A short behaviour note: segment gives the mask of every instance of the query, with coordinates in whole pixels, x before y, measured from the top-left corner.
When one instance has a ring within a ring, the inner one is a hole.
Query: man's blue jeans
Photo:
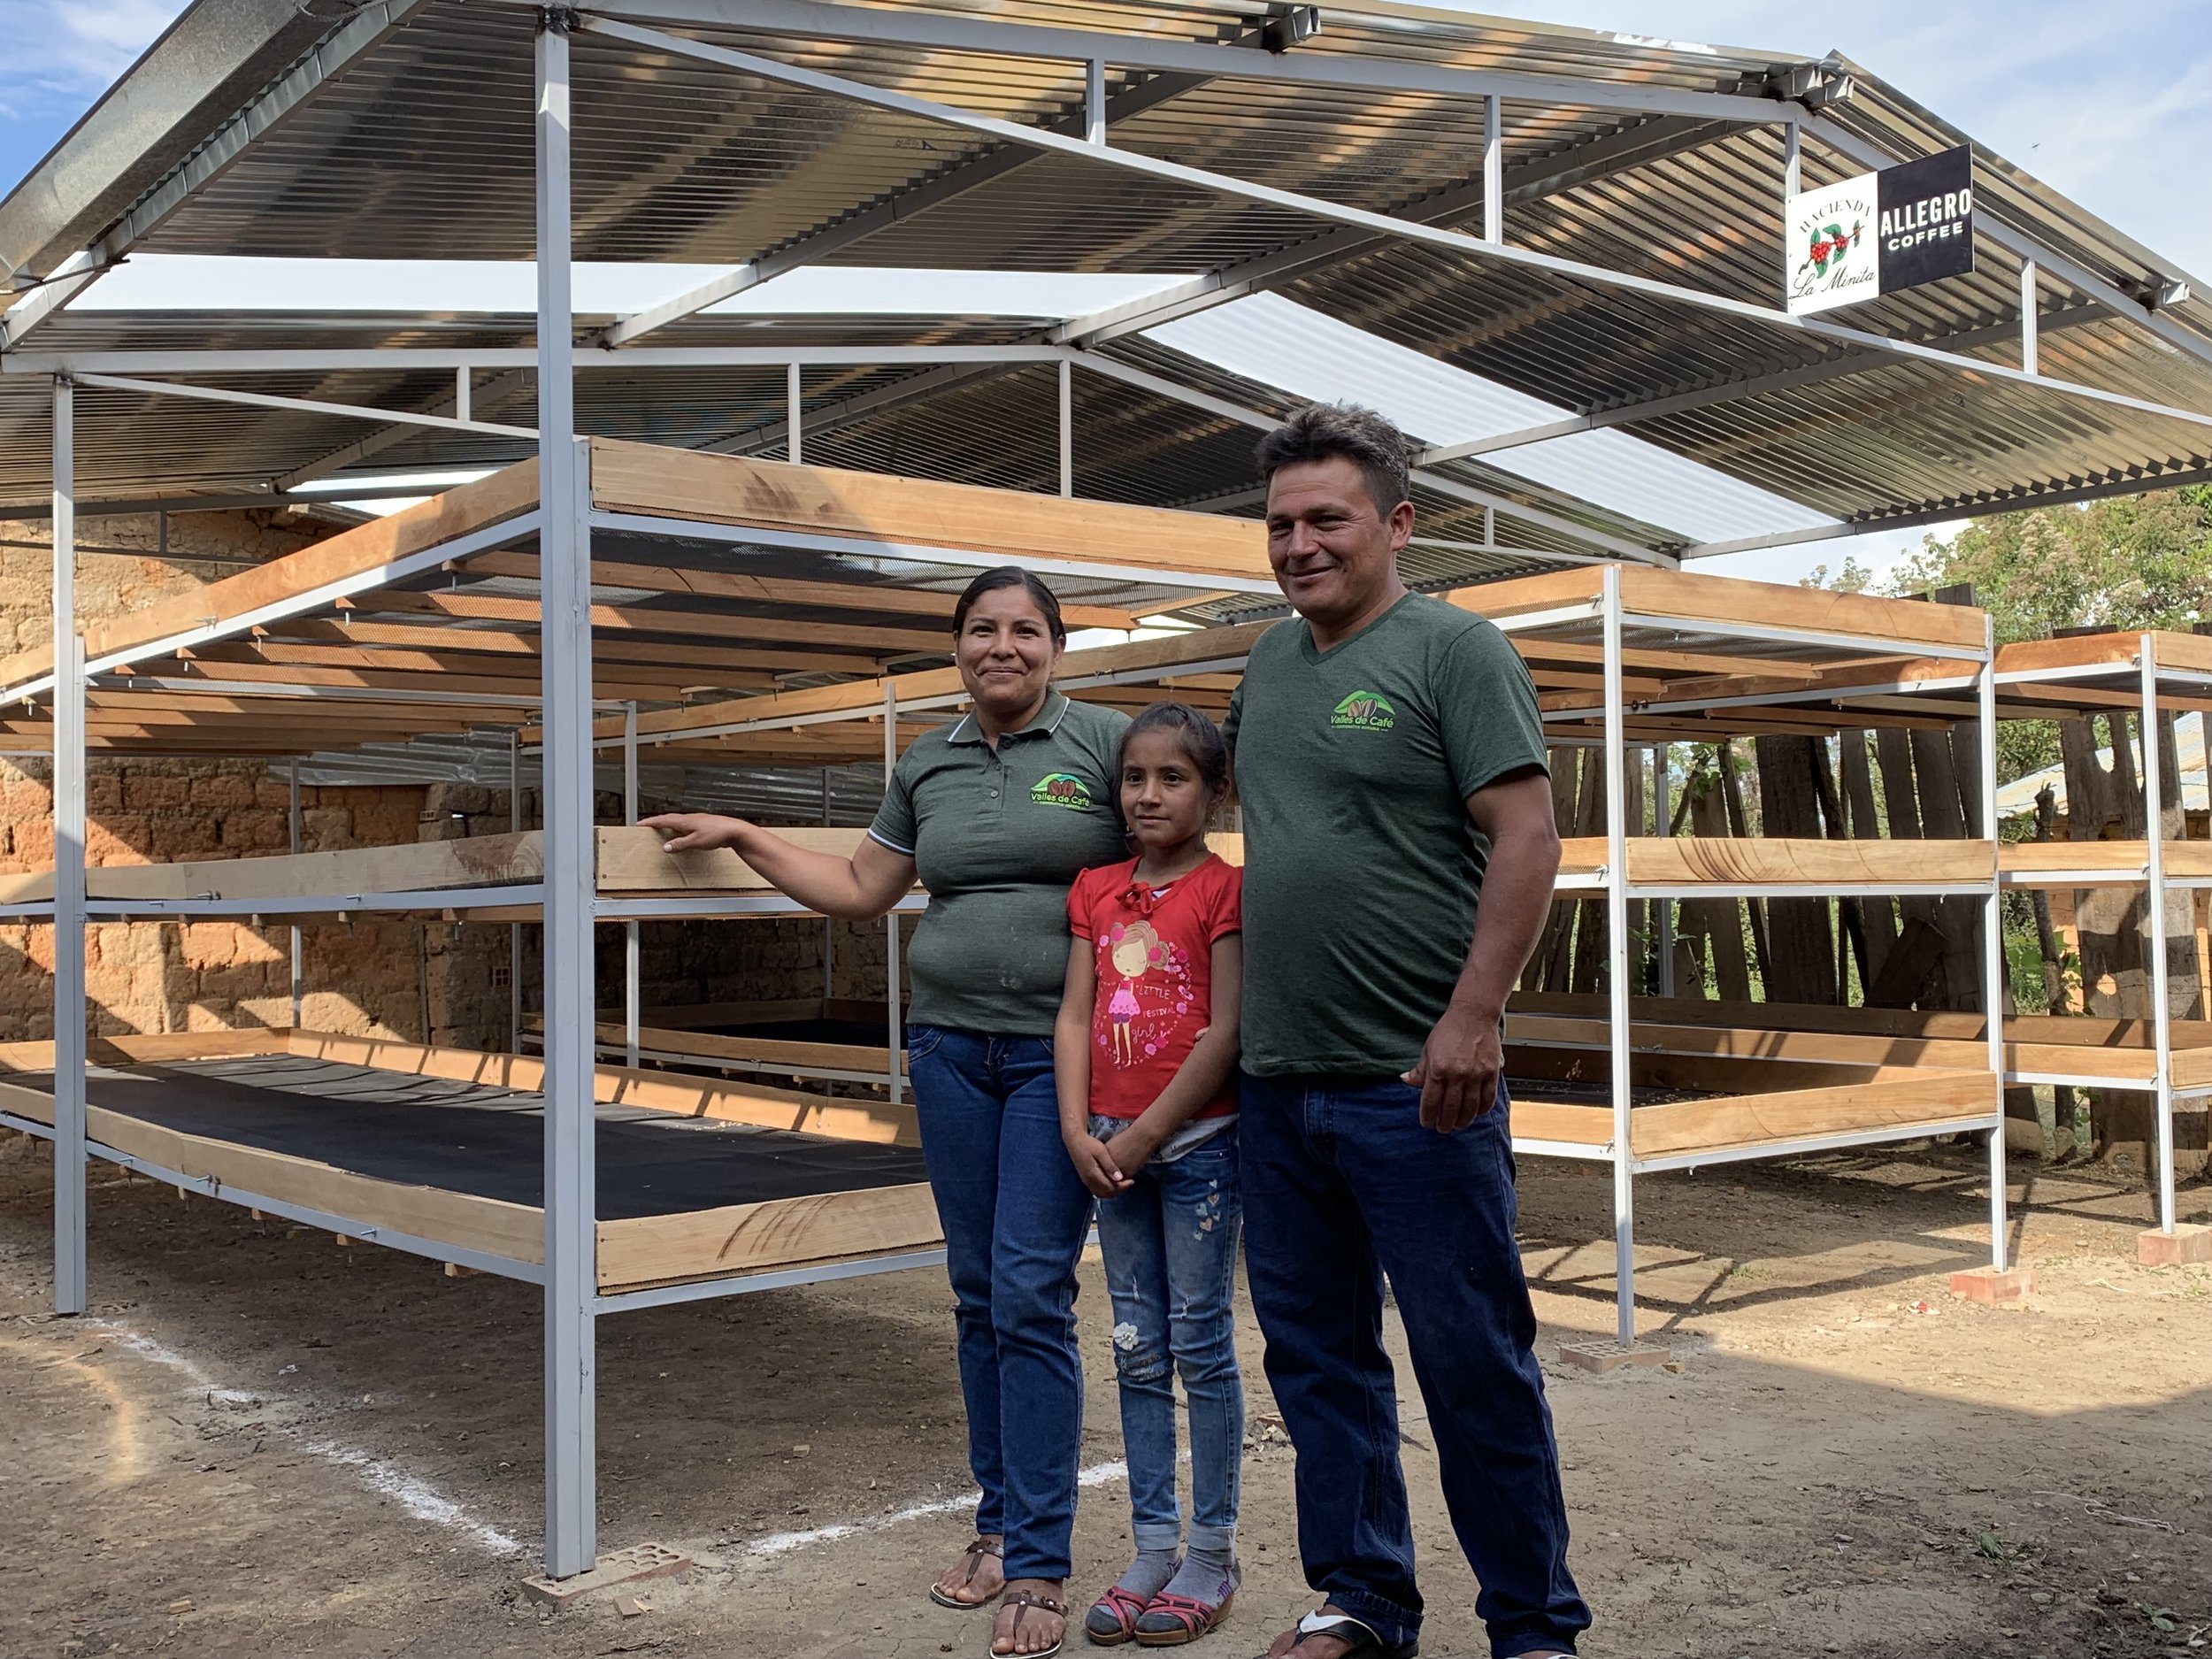
[[[1098,1229],[1114,1317],[1113,1341],[1132,1502],[1133,1542],[1139,1550],[1176,1550],[1184,1541],[1176,1490],[1177,1430],[1172,1375],[1180,1372],[1188,1404],[1193,1462],[1190,1547],[1227,1552],[1234,1544],[1244,1422],[1243,1393],[1234,1344],[1233,1291],[1240,1217],[1238,1132],[1227,1127],[1169,1163],[1153,1159],[1136,1173],[1132,1189],[1099,1203]]]
[[[1265,1369],[1295,1450],[1299,1541],[1310,1585],[1395,1646],[1416,1639],[1422,1612],[1402,1465],[1394,1374],[1381,1339],[1385,1275],[1395,1296],[1438,1455],[1444,1495],[1456,1536],[1481,1586],[1475,1605],[1498,1658],[1548,1649],[1569,1651],[1591,1618],[1566,1565],[1568,1531],[1552,1425],[1533,1349],[1535,1321],[1515,1240],[1516,1201],[1506,1097],[1471,1125],[1447,1137],[1419,1125],[1417,1091],[1393,1079],[1245,1076],[1241,1115],[1248,1284],[1265,1341]]]
[[[1050,1040],[909,1025],[907,1050],[925,1157],[948,1248],[972,1467],[981,1491],[976,1531],[1005,1537],[1003,1569],[1009,1578],[1064,1579],[1069,1576],[1082,1417],[1082,1377],[1075,1335],[1076,1264],[1089,1227],[1093,1200],[1075,1173],[1060,1132]]]

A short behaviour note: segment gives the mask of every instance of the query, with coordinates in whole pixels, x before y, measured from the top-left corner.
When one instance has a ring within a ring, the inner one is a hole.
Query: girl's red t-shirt
[[[1241,870],[1210,854],[1206,861],[1163,888],[1135,880],[1136,859],[1083,871],[1071,887],[1068,906],[1071,931],[1095,947],[1096,992],[1092,1028],[1090,1110],[1094,1115],[1133,1119],[1143,1114],[1172,1079],[1210,1022],[1211,945],[1219,938],[1241,932]],[[1234,1090],[1228,1087],[1197,1115],[1214,1118],[1236,1110]]]

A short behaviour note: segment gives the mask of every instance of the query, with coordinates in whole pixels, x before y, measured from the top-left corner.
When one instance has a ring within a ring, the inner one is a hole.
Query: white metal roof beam
[[[119,261],[196,193],[228,170],[252,144],[306,104],[350,63],[395,33],[430,0],[371,0],[362,4],[286,74],[136,203],[96,246],[75,257],[89,260],[93,274]],[[17,346],[38,324],[57,313],[84,281],[81,280],[36,314],[17,319],[21,304],[9,311],[0,349]]]
[[[274,373],[475,370],[484,372],[532,366],[535,357],[532,348],[372,348],[23,352],[0,361],[0,375]],[[637,347],[617,352],[602,348],[577,347],[576,365],[580,373],[599,369],[708,367],[868,366],[899,364],[924,365],[1057,361],[1058,349],[1039,342],[978,345],[868,345]]]
[[[937,173],[856,214],[803,234],[774,251],[724,273],[664,303],[623,318],[603,333],[598,344],[622,348],[656,331],[785,274],[837,254],[904,220],[968,194],[1040,160],[1042,153],[1028,148],[1003,146]],[[1159,105],[1204,83],[1203,77],[1164,73],[1123,90],[1107,102],[1105,117],[1110,126]],[[1086,128],[1085,117],[1079,112],[1054,123],[1051,130],[1079,137]]]
[[[1410,472],[1412,482],[1455,499],[1507,512],[1594,546],[1640,562],[1671,566],[1676,561],[1665,553],[1465,482],[1417,467]],[[1102,357],[1079,359],[1087,369],[1263,432],[1280,425],[1278,416],[1218,397],[1137,367]]]
[[[1386,243],[1389,237],[1349,227],[1340,227],[1192,280],[1171,288],[1070,320],[1052,332],[1056,342],[1094,347],[1266,290]],[[1734,126],[1669,116],[1617,130],[1551,156],[1532,158],[1508,166],[1504,173],[1503,204],[1509,207],[1715,142],[1737,129]],[[1402,207],[1394,217],[1432,225],[1481,211],[1485,188],[1479,177]]]
[[[1525,266],[1566,280],[1620,291],[1667,304],[1726,316],[1763,326],[1939,365],[1978,377],[2031,386],[2067,396],[2212,429],[2212,415],[2171,407],[2089,386],[2037,374],[1724,296],[1408,220],[1127,150],[1119,150],[768,58],[596,17],[586,17],[582,28],[642,48],[715,63],[744,73],[919,119],[995,136],[1107,166],[1468,256]]]
[[[163,396],[297,412],[312,413],[491,435],[535,439],[535,429],[421,413],[396,411],[364,406],[253,393],[229,388],[95,374],[76,377],[80,385],[151,396]]]
[[[2212,464],[2157,473],[2130,468],[2126,475],[2047,489],[2026,488],[1958,499],[1946,504],[1870,520],[1858,520],[1694,546],[1683,549],[1685,560],[1893,531],[2051,505],[2060,505],[2212,482]]]
[[[457,389],[445,394],[408,417],[386,416],[392,424],[272,479],[271,488],[284,492],[384,452],[415,435],[427,421],[450,418],[458,413],[459,397]],[[510,404],[534,386],[534,374],[531,371],[515,368],[472,390],[471,411],[489,413]]]
[[[1087,31],[886,6],[823,4],[818,0],[595,0],[583,15],[587,29],[600,17],[681,27],[710,27],[788,37],[807,42],[841,41],[1079,62],[1102,60],[1110,65],[1324,88],[1418,94],[1467,99],[1494,96],[1544,106],[1601,109],[1639,114],[1671,114],[1757,125],[1789,119],[1801,108],[1763,94],[1694,91],[1637,81],[1594,80],[1504,71],[1473,71],[1410,58],[1382,58],[1330,52],[1270,54],[1229,42],[1204,42],[1161,35]]]
[[[1583,432],[1607,429],[1664,416],[1864,373],[1890,365],[1894,359],[1867,354],[1853,354],[1762,376],[1721,381],[1659,398],[1433,448],[1415,457],[1417,464],[1429,465],[1514,449]],[[1953,351],[2019,341],[2020,324],[2012,321],[1942,338],[1942,345]],[[2100,307],[2081,306],[2049,314],[2038,321],[2040,333],[2048,334],[2107,319],[2107,313]]]

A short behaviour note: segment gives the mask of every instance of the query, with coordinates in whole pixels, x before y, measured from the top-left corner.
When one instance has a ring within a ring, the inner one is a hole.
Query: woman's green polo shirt
[[[911,941],[910,1019],[915,1023],[1003,1035],[1044,1036],[1055,1029],[1070,946],[1065,895],[1078,872],[1128,856],[1115,784],[1116,751],[1130,717],[1116,710],[1075,702],[1053,690],[1028,726],[1002,734],[996,750],[981,737],[972,714],[917,739],[898,760],[871,833],[879,842],[913,857],[931,900]]]

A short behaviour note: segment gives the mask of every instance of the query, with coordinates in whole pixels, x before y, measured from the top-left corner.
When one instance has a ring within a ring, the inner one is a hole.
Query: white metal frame
[[[2212,695],[2212,674],[2160,665],[2155,632],[2139,633],[2130,665],[2091,664],[2006,671],[1995,676],[1998,685],[2056,684],[2094,680],[2132,679],[2142,749],[2141,780],[2144,795],[2146,862],[2133,871],[2106,871],[2091,877],[2059,870],[2009,872],[2003,885],[2022,889],[2127,886],[2143,887],[2146,896],[2146,949],[2150,959],[2153,1079],[2103,1077],[2087,1071],[2013,1072],[2008,1081],[2153,1094],[2156,1153],[2154,1225],[2170,1237],[2178,1226],[2175,1120],[2177,1099],[2212,1094],[2212,1083],[2180,1089],[2173,1079],[2173,1045],[2166,907],[2169,893],[2212,888],[2212,877],[2169,876],[2162,826],[2164,786],[2160,761],[2159,710],[2176,692],[2198,701]],[[1995,823],[1994,776],[1986,786],[1990,822]],[[2064,710],[2054,706],[2044,718],[2058,718]],[[2116,706],[2108,711],[2116,717],[2124,710]]]

